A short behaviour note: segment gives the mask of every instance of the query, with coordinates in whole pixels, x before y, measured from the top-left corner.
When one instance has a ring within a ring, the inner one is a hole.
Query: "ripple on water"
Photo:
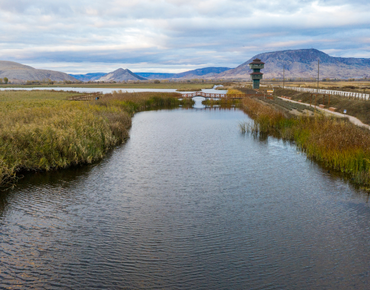
[[[0,288],[34,288],[53,289],[57,288],[200,289],[311,289],[316,288],[367,289],[369,278],[369,208],[364,194],[349,185],[339,177],[329,173],[310,161],[293,146],[273,138],[260,139],[238,133],[238,123],[248,118],[237,110],[176,110],[143,112],[134,116],[130,140],[98,164],[54,173],[26,176],[17,189],[0,195]]]

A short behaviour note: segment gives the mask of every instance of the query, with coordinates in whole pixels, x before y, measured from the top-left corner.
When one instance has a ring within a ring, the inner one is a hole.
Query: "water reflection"
[[[206,98],[198,96],[196,97],[191,98],[194,100],[195,104],[193,106],[194,109],[203,109],[207,107],[201,103],[206,99]]]
[[[115,91],[119,91],[131,93],[136,92],[166,92],[171,93],[176,92],[184,94],[189,93],[193,93],[193,91],[177,91],[177,89],[166,89],[144,88],[103,88],[71,87],[30,87],[26,88],[22,87],[14,88],[8,87],[0,88],[0,91],[11,90],[24,90],[28,91],[35,90],[44,90],[65,91],[69,91],[83,93],[93,93],[98,92],[103,94],[107,94],[112,93]],[[206,93],[211,93],[226,94],[227,90],[205,89],[200,90]]]

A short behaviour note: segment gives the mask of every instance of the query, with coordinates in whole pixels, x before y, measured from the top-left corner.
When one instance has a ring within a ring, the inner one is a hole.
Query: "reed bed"
[[[237,89],[231,88],[229,90],[228,88],[227,95],[231,95],[244,94],[243,92]]]
[[[175,107],[185,102],[190,104],[191,100],[179,101],[178,94],[152,93],[127,94],[117,92],[105,97],[101,100],[88,102],[59,100],[54,97],[48,100],[43,98],[30,100],[26,98],[22,101],[17,97],[15,101],[3,101],[0,110],[0,117],[2,121],[0,125],[0,186],[7,186],[13,184],[20,172],[29,171],[46,171],[94,162],[103,158],[108,150],[125,141],[129,135],[128,131],[131,125],[131,117],[135,112],[152,109]]]
[[[159,92],[155,93],[151,92],[127,93],[121,91],[116,91],[111,94],[104,95],[104,98],[102,98],[96,103],[102,106],[116,106],[131,114],[141,111],[154,109],[175,108],[181,105],[184,106],[190,106],[195,102],[191,99],[186,98],[182,99],[182,95],[179,93],[165,93]]]
[[[223,98],[219,98],[221,99],[207,99],[203,101],[202,102],[203,105],[210,106],[210,107],[217,106],[228,107],[235,106],[239,106],[241,100],[239,99]]]
[[[328,168],[340,171],[349,175],[355,183],[369,185],[370,183],[370,132],[366,129],[361,128],[354,125],[345,120],[338,119],[321,115],[316,115],[316,117],[300,116],[290,116],[270,106],[252,98],[244,98],[242,106],[243,110],[254,120],[253,124],[249,126],[244,130],[255,133],[267,133],[288,140],[295,141],[298,147],[306,153],[308,157],[318,161]]]
[[[304,103],[310,103],[314,106],[316,102],[316,105],[322,104],[326,106],[326,108],[331,107],[335,107],[337,112],[342,112],[346,110],[348,115],[354,116],[359,119],[366,124],[370,124],[370,114],[368,113],[370,109],[370,101],[362,100],[358,100],[350,99],[347,97],[332,95],[330,97],[330,105],[328,95],[318,94],[315,98],[314,94],[302,92],[297,92],[293,90],[286,89],[276,88],[274,93],[278,96],[287,96],[291,98],[296,101],[300,100]]]

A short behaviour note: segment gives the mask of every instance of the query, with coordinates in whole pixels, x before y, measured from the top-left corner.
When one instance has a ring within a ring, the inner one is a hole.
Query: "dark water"
[[[341,178],[331,174],[299,153],[294,146],[272,138],[257,138],[239,133],[238,122],[248,119],[242,112],[235,110],[197,110],[183,110],[143,112],[134,116],[131,137],[127,144],[116,149],[102,162],[93,166],[56,173],[27,176],[15,190],[0,193],[0,288],[75,289],[370,289],[370,212],[367,194],[352,187]]]

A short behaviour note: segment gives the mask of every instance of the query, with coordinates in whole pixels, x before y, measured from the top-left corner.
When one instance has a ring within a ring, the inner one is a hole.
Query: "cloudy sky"
[[[370,0],[324,0],[320,1],[302,0],[206,0],[32,0],[0,0],[0,60],[11,60],[39,68],[60,70],[69,73],[108,72],[121,67],[130,69],[135,72],[179,72],[209,66],[235,67],[258,53],[279,50],[309,48],[316,48],[333,56],[356,57],[370,57]]]

